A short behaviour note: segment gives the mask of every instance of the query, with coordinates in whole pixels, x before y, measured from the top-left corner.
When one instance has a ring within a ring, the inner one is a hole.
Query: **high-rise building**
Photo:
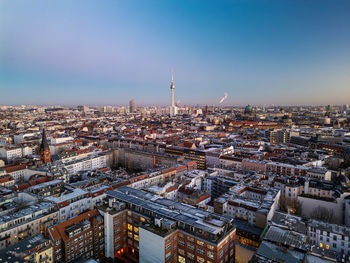
[[[77,109],[82,112],[87,112],[89,109],[89,107],[82,105],[78,106],[77,105]]]
[[[134,112],[135,108],[135,104],[134,99],[131,99],[129,102],[129,111],[130,113]]]
[[[42,141],[40,147],[40,160],[43,162],[41,163],[46,163],[51,162],[51,155],[48,143],[47,141],[45,129],[43,129],[42,137]]]

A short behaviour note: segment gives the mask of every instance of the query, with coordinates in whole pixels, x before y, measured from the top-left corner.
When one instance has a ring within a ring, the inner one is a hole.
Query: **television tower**
[[[173,70],[172,73],[172,77],[170,89],[171,89],[171,105],[169,111],[170,109],[170,117],[172,117],[176,115],[177,115],[177,107],[174,102],[174,89],[175,89],[173,77]]]
[[[172,77],[170,89],[171,89],[171,107],[174,107],[175,106],[174,101],[174,90],[175,88],[173,78],[173,70],[172,72]]]

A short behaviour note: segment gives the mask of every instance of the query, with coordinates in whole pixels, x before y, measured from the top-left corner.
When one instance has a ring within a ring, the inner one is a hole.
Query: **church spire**
[[[44,127],[42,134],[42,139],[40,147],[40,160],[43,162],[41,163],[46,163],[51,162],[51,155],[49,145],[47,140],[45,128]]]
[[[42,150],[46,150],[50,148],[49,147],[47,140],[45,128],[44,127],[42,134],[42,140],[40,149]]]

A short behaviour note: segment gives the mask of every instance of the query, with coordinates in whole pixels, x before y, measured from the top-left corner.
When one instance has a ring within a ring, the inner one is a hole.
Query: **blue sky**
[[[183,104],[217,104],[225,92],[229,93],[224,105],[265,104],[337,104],[350,103],[350,1],[325,0],[277,0],[273,1],[259,0],[223,1],[213,0],[175,0],[171,1],[153,0],[51,0],[0,0],[0,104],[8,104],[118,105],[127,104],[130,98],[134,98],[137,104],[154,104],[163,105],[170,102],[170,80],[172,67],[175,73],[175,98]]]

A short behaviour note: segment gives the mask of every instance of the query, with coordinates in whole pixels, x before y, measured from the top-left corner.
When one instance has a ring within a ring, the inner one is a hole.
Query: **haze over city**
[[[31,104],[42,105],[56,104],[67,105],[126,105],[131,97],[140,105],[165,105],[169,103],[169,85],[173,68],[176,87],[175,101],[180,100],[181,104],[217,105],[224,92],[228,93],[228,98],[223,102],[223,106],[252,104],[301,105],[305,104],[322,105],[347,103],[350,96],[350,5],[349,1],[201,1],[89,1],[38,1],[2,0],[0,4],[0,104],[11,105]]]

